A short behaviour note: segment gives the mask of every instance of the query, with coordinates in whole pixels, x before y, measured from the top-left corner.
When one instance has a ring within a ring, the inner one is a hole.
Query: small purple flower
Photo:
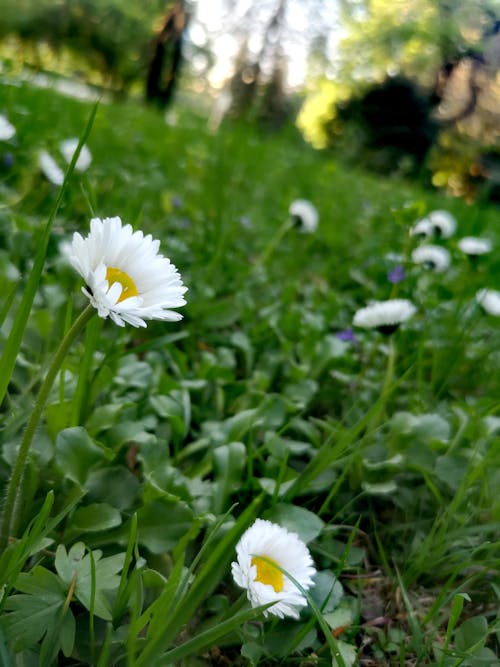
[[[357,342],[357,338],[354,332],[351,328],[347,328],[347,329],[340,331],[335,334],[336,338],[337,338],[343,341],[348,342],[356,343]]]
[[[395,284],[402,282],[406,277],[405,271],[403,265],[398,265],[388,272],[387,277],[388,281]]]
[[[241,216],[240,221],[241,226],[247,229],[251,228],[252,224],[250,217],[246,215],[242,215],[244,216]]]
[[[175,209],[179,209],[182,205],[182,201],[180,197],[176,195],[173,195],[171,200],[172,204]]]

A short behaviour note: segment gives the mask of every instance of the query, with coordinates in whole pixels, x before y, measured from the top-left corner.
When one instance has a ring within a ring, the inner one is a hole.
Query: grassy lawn
[[[346,169],[332,154],[312,150],[292,128],[268,135],[247,124],[226,120],[217,134],[208,131],[205,117],[191,104],[179,104],[167,117],[137,104],[100,103],[86,143],[93,157],[88,171],[73,173],[57,208],[25,327],[18,319],[60,189],[48,181],[38,166],[39,151],[45,149],[64,167],[58,146],[63,139],[82,136],[94,105],[22,83],[0,85],[0,110],[16,128],[15,137],[0,143],[0,324],[3,369],[16,359],[0,411],[0,485],[6,486],[38,392],[59,342],[88,303],[64,250],[75,231],[86,237],[91,217],[117,217],[161,241],[161,252],[176,265],[188,290],[180,322],[149,321],[147,328],[117,327],[111,320],[94,317],[66,354],[35,432],[7,548],[0,558],[0,663],[4,665],[313,665],[421,665],[477,667],[499,665],[500,473],[499,320],[475,301],[479,289],[500,287],[498,208],[467,203],[401,180]],[[307,545],[317,571],[298,619],[281,618],[252,607],[230,573],[240,535],[259,517],[289,529]],[[409,232],[416,221],[435,209],[450,211],[458,222],[454,235],[432,241],[450,252],[450,267],[440,272],[411,260],[412,251],[423,242]],[[354,313],[374,300],[410,299],[417,312],[391,335],[353,326]],[[293,199],[310,199],[320,213],[317,232],[307,234],[290,224],[288,209]],[[457,244],[465,235],[490,238],[493,252],[470,258]],[[387,277],[399,265],[399,281]],[[8,334],[18,326],[18,341]]]

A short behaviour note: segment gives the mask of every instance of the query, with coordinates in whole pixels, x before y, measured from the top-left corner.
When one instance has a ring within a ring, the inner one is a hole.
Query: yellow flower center
[[[253,556],[250,564],[255,565],[257,572],[256,580],[264,584],[268,584],[272,586],[276,592],[280,592],[283,588],[283,576],[281,571],[276,567],[277,563],[273,560],[268,558],[264,559],[258,556]]]
[[[115,283],[118,282],[122,285],[122,291],[118,301],[119,302],[131,297],[139,295],[137,288],[131,277],[123,271],[115,267],[108,267],[106,273],[106,279],[110,287]]]

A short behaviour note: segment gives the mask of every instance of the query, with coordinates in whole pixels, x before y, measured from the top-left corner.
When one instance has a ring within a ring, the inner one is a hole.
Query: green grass
[[[192,103],[178,106],[176,126],[167,125],[160,114],[136,104],[100,104],[87,144],[94,158],[88,173],[71,177],[52,225],[43,270],[24,331],[1,408],[0,483],[6,483],[37,392],[59,342],[85,306],[80,280],[58,249],[76,231],[86,234],[91,216],[116,216],[161,240],[162,251],[177,265],[189,290],[182,323],[152,322],[145,331],[95,319],[70,351],[49,396],[25,476],[19,533],[0,560],[0,654],[5,664],[77,664],[113,665],[216,664],[216,655],[240,665],[306,664],[338,665],[495,665],[498,646],[499,478],[498,320],[483,313],[473,300],[478,288],[499,286],[497,208],[466,203],[408,182],[346,169],[333,155],[311,150],[292,127],[275,134],[261,134],[252,125],[227,121],[216,135],[208,133],[205,119]],[[5,298],[0,344],[12,362],[12,344],[7,344],[47,222],[60,193],[38,172],[36,152],[45,147],[56,156],[58,142],[83,133],[93,106],[48,91],[7,82],[0,87],[2,111],[17,128],[17,136],[0,149],[13,155],[15,164],[0,171],[0,272]],[[320,575],[299,621],[268,619],[248,607],[229,573],[238,536],[259,516],[294,529],[307,542]],[[444,242],[453,256],[450,270],[439,275],[411,265],[409,227],[427,210],[447,209],[458,218],[458,234]],[[389,373],[389,344],[379,333],[357,330],[357,343],[342,342],[335,334],[351,326],[354,312],[370,299],[411,298],[419,311],[395,336]],[[320,224],[314,236],[284,228],[291,200],[307,197],[319,208]],[[457,250],[457,239],[471,234],[489,236],[497,250],[473,265]],[[388,253],[404,253],[406,279],[396,286],[387,281]],[[67,567],[78,572],[72,589]],[[70,554],[80,554],[78,566],[71,565]]]

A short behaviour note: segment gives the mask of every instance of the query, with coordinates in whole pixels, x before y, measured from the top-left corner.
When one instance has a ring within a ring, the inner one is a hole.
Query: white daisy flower
[[[443,238],[449,238],[455,232],[457,224],[456,220],[452,214],[445,210],[435,210],[428,214],[428,217],[434,227],[436,233]]]
[[[496,290],[484,288],[479,290],[476,294],[476,300],[488,314],[495,316],[500,316],[500,292]]]
[[[429,213],[427,216],[416,223],[412,230],[412,235],[422,235],[427,237],[434,235],[440,236],[442,238],[449,238],[455,232],[457,224],[454,216],[447,211],[443,210],[436,210]]]
[[[62,154],[67,163],[70,163],[77,148],[79,141],[77,138],[70,138],[60,143],[59,147]],[[84,144],[81,149],[79,156],[75,165],[75,170],[82,172],[86,171],[91,164],[92,158],[91,154],[87,146]]]
[[[434,232],[434,227],[431,222],[429,218],[423,218],[416,223],[411,230],[411,235],[423,237],[429,237],[433,236]]]
[[[146,320],[153,319],[175,321],[182,319],[182,315],[169,309],[185,305],[183,294],[187,291],[175,266],[165,257],[158,253],[160,242],[150,235],[144,236],[141,231],[133,232],[131,225],[122,226],[120,217],[102,219],[94,218],[90,222],[91,232],[85,239],[78,233],[74,233],[70,262],[87,283],[82,290],[102,318],[110,317],[117,325],[124,326],[125,322],[137,327],[146,327]]]
[[[39,153],[39,166],[45,177],[54,185],[61,186],[64,180],[64,174],[63,172],[52,157],[47,151],[43,150]]]
[[[312,578],[316,571],[308,548],[296,533],[290,532],[285,528],[266,520],[257,519],[253,525],[242,535],[236,547],[237,561],[232,563],[232,574],[236,584],[247,590],[247,597],[253,607],[275,601],[273,605],[265,611],[264,615],[272,614],[282,618],[286,616],[298,619],[300,608],[307,605],[307,600],[292,581],[271,563],[275,563],[294,578],[307,591],[313,584]]]
[[[390,300],[375,302],[357,311],[354,316],[353,321],[353,325],[365,328],[377,328],[382,332],[387,334],[392,333],[398,328],[400,324],[412,317],[417,309],[411,301],[404,299],[392,299]]]
[[[427,268],[431,269],[437,272],[444,272],[450,266],[450,254],[447,249],[436,245],[424,245],[415,249],[412,253],[411,257],[413,262],[417,264],[422,264]]]
[[[492,249],[492,244],[491,240],[486,238],[472,237],[464,237],[458,242],[458,246],[461,251],[468,255],[477,256],[489,253]]]
[[[14,137],[16,133],[16,129],[8,120],[4,115],[0,114],[0,141],[7,141]]]
[[[307,233],[311,233],[315,232],[318,226],[319,216],[317,209],[310,201],[303,199],[297,199],[290,204],[289,213],[293,220],[298,226],[300,230]]]

